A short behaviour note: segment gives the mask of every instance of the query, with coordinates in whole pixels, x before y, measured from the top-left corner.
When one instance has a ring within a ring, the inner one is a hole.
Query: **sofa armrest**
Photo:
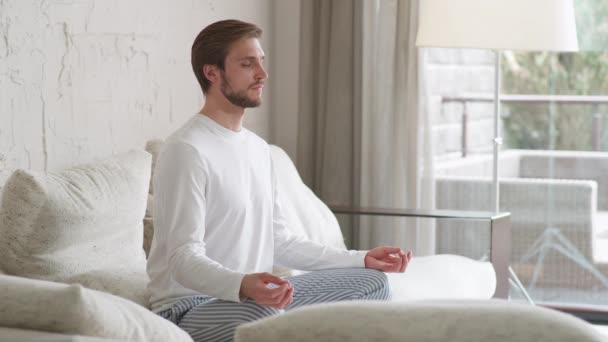
[[[321,304],[298,308],[270,318],[241,325],[236,329],[235,342],[317,341],[386,342],[417,341],[438,342],[450,341],[455,342],[482,341],[505,342],[515,341],[590,342],[606,341],[590,324],[570,315],[540,307],[505,301],[473,300],[441,301],[414,301],[407,303],[397,303],[353,301]]]
[[[509,273],[508,269],[510,261],[511,251],[511,232],[510,213],[498,213],[474,211],[446,210],[410,209],[386,208],[357,208],[334,206],[329,207],[336,214],[361,215],[402,217],[411,217],[441,219],[449,219],[468,220],[485,221],[489,222],[491,239],[491,247],[490,260],[496,273],[497,282],[496,287],[495,298],[507,298],[509,289]]]

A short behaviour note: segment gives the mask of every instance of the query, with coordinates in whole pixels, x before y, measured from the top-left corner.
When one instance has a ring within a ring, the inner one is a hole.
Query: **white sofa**
[[[0,274],[0,300],[0,341],[27,340],[75,341],[118,340],[129,341],[190,341],[189,337],[173,324],[151,313],[147,308],[147,302],[144,248],[148,247],[153,227],[148,207],[153,191],[149,186],[152,158],[147,152],[134,151],[107,160],[58,172],[46,173],[27,171],[18,171],[5,183],[0,183],[2,190],[0,209]],[[415,316],[420,304],[411,304],[410,300],[465,298],[471,300],[489,299],[494,292],[495,280],[491,264],[456,256],[438,256],[425,258],[414,258],[406,274],[390,276],[395,302],[384,309],[373,303],[354,303],[352,311],[364,314],[370,310],[378,310],[387,314],[394,313],[395,305]],[[295,231],[317,241],[344,248],[344,243],[336,219],[326,206],[303,184],[290,160],[282,150],[272,146],[273,159],[277,165],[280,191],[285,193],[287,218]],[[599,341],[586,323],[571,317],[559,314],[582,341]],[[256,336],[244,332],[239,335],[242,341],[261,341]],[[331,322],[333,315],[323,306],[317,309]],[[160,142],[151,142],[147,149],[154,154],[158,149]],[[531,316],[547,316],[545,311],[532,309]],[[445,303],[435,306],[438,313],[453,304]],[[495,308],[508,307],[516,304],[500,302]],[[403,331],[403,340],[417,337]],[[279,273],[290,274],[292,270],[276,269]],[[442,340],[453,340],[447,332]],[[357,331],[353,325],[343,331]],[[291,312],[284,315],[287,319],[292,316]],[[268,324],[280,324],[271,319]],[[551,334],[546,328],[541,334]],[[462,309],[471,306],[462,303]]]

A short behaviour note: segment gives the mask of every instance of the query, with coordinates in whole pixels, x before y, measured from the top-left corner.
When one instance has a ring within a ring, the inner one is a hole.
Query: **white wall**
[[[203,0],[51,0],[47,1],[25,0],[1,0],[0,5],[0,169],[25,168],[51,170],[104,157],[133,148],[142,148],[148,139],[167,135],[200,109],[204,100],[190,66],[190,47],[195,36],[206,25],[219,19],[234,18],[254,22],[266,31],[262,43],[271,62],[274,51],[274,1]],[[245,125],[268,140],[271,134],[271,119],[275,86],[270,81],[261,108],[248,111]]]
[[[274,35],[274,40],[276,48],[274,59],[270,62],[274,69],[267,82],[275,87],[275,95],[273,103],[273,117],[271,121],[272,142],[282,147],[295,163],[297,159],[298,112],[300,49],[300,0],[277,0],[275,8]]]

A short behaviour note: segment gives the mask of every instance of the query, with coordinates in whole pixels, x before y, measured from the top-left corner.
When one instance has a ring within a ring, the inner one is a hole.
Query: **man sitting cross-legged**
[[[388,299],[390,293],[385,272],[404,272],[411,257],[411,252],[405,253],[400,248],[384,246],[367,251],[345,251],[321,245],[290,233],[281,210],[281,196],[278,192],[269,147],[265,141],[242,126],[245,109],[260,106],[265,81],[269,78],[264,66],[264,53],[258,40],[262,31],[254,25],[234,20],[227,20],[208,25],[197,37],[192,47],[192,67],[205,95],[204,107],[167,139],[158,157],[153,182],[155,192],[153,213],[155,230],[147,266],[150,282],[152,309],[160,315],[172,321],[187,332],[197,341],[231,341],[238,325],[308,304],[355,299]],[[284,279],[270,274],[274,264],[313,272]]]

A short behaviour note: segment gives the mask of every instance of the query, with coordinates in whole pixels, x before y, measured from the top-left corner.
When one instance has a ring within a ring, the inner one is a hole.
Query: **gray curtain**
[[[360,20],[356,14],[359,9],[359,1],[343,0],[312,0],[302,1],[300,75],[299,100],[297,165],[304,181],[323,200],[330,205],[358,206],[358,170],[357,163],[359,135],[356,122],[361,117],[357,98],[360,88],[356,78],[360,77],[361,69],[357,51],[359,38],[356,31],[360,29]],[[352,246],[352,228],[355,223],[351,218],[339,217],[347,245]]]
[[[432,168],[427,119],[421,93],[419,54],[414,45],[418,14],[418,0],[400,1],[394,0],[372,1],[323,0],[302,2],[302,24],[299,123],[298,146],[298,167],[306,183],[329,205],[405,208],[430,207],[433,200],[430,177]],[[418,255],[431,253],[434,242],[431,228],[420,226],[420,222],[366,217],[356,220],[339,217],[345,236],[352,247],[363,249],[382,244],[396,244],[415,251]]]
[[[354,82],[354,73],[360,73],[360,67],[355,65],[354,58],[355,2],[350,0],[314,1],[302,1],[302,24],[299,115],[298,130],[298,167],[305,182],[329,204],[352,204],[353,192],[354,147],[353,142],[356,136],[354,121],[358,115],[355,111],[354,94],[357,87]]]

